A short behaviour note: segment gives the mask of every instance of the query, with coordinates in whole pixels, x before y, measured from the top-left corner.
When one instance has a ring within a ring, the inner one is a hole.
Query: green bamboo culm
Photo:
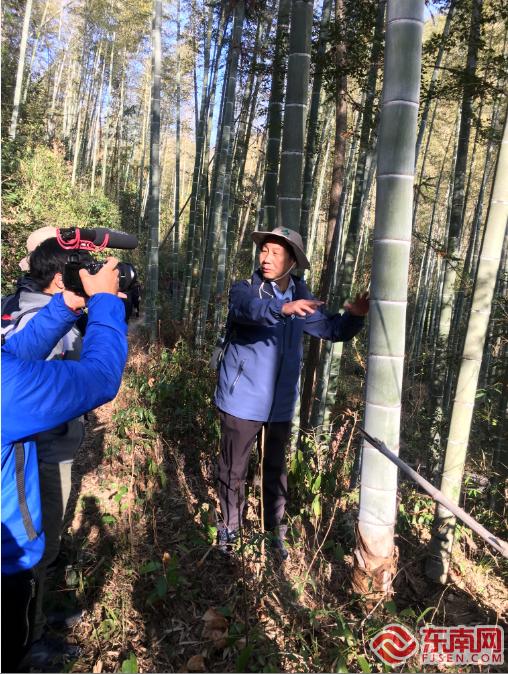
[[[275,39],[275,49],[272,67],[272,76],[270,94],[268,106],[266,158],[264,192],[263,227],[271,231],[276,225],[277,183],[279,164],[281,137],[284,76],[284,44],[288,27],[290,11],[290,0],[279,0],[277,27]]]
[[[159,263],[159,221],[160,199],[160,98],[161,76],[161,34],[162,12],[162,0],[154,0],[154,5],[152,29],[152,82],[151,105],[150,145],[149,221],[148,261],[147,282],[146,324],[150,331],[152,340],[156,338],[157,328],[157,306]]]
[[[313,0],[293,0],[291,12],[290,45],[284,115],[282,146],[278,191],[278,225],[299,230],[303,186],[302,182],[303,176],[304,149],[310,70],[310,55],[313,8]]]
[[[369,346],[366,391],[365,428],[370,434],[383,440],[392,451],[398,453],[399,441],[403,366],[405,350],[405,330],[412,215],[415,146],[420,88],[424,0],[388,0],[387,9],[383,94],[378,145],[377,187],[369,323]],[[360,503],[354,564],[353,586],[355,591],[375,601],[391,592],[397,557],[394,542],[397,484],[397,468],[364,441],[361,480]]]
[[[464,469],[478,382],[496,282],[508,219],[508,126],[505,118],[502,142],[500,147],[489,209],[474,287],[471,310],[469,317],[453,406],[440,488],[443,493],[455,503],[459,503]],[[455,518],[450,511],[439,505],[436,512],[426,569],[426,573],[432,579],[444,584],[447,580],[455,529]]]

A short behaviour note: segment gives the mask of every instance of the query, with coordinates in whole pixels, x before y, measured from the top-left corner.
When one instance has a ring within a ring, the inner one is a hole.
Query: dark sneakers
[[[65,660],[74,659],[80,656],[80,648],[76,645],[67,643],[65,640],[57,638],[51,638],[44,636],[32,644],[28,653],[21,666],[27,666],[45,671],[53,671],[49,668],[53,665],[61,664]]]
[[[270,546],[275,556],[278,557],[281,562],[285,562],[289,558],[289,553],[286,547],[285,542],[287,531],[287,525],[279,525],[275,530],[271,532],[271,537]]]
[[[238,538],[238,530],[230,530],[224,526],[219,526],[217,533],[217,543],[219,551],[225,555],[230,556],[233,552],[234,546]]]
[[[80,610],[68,611],[54,611],[47,613],[46,624],[57,630],[66,630],[71,629],[79,623],[82,619],[84,614],[84,610],[78,609]]]
[[[278,560],[283,562],[288,559],[289,553],[285,544],[287,529],[287,525],[280,525],[272,531],[267,532],[269,539],[269,545],[274,555]],[[230,530],[223,525],[218,527],[217,538],[217,545],[220,552],[229,557],[233,556],[235,546],[239,539],[239,534],[238,530]]]

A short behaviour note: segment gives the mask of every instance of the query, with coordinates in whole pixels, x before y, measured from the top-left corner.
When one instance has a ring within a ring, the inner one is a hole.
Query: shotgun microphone
[[[138,240],[136,236],[125,232],[102,227],[92,228],[83,228],[72,227],[57,229],[57,239],[61,247],[68,250],[77,249],[94,251],[98,251],[106,248],[110,248],[130,250],[135,249],[138,245]]]

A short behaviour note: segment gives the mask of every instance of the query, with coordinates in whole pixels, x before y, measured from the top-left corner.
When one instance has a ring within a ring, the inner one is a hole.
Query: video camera
[[[91,274],[96,274],[102,267],[104,263],[94,260],[90,262],[90,257],[81,255],[79,251],[99,252],[106,248],[112,248],[132,250],[137,247],[138,241],[136,236],[123,232],[104,228],[84,229],[73,227],[57,230],[57,240],[60,246],[66,250],[73,251],[69,253],[69,257],[64,269],[63,281],[66,288],[82,296],[86,296],[79,273],[79,269],[85,269]],[[119,262],[117,266],[119,273],[119,290],[126,293],[137,280],[137,272],[132,264],[125,262]]]

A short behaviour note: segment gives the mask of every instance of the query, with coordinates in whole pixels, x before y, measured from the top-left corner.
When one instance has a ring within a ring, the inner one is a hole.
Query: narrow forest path
[[[293,513],[290,560],[282,567],[268,557],[262,569],[258,528],[257,498],[251,492],[245,530],[245,554],[226,561],[210,543],[214,535],[214,504],[213,460],[217,446],[217,428],[210,400],[214,376],[180,343],[172,349],[152,348],[149,354],[139,335],[133,337],[123,386],[116,400],[89,415],[86,439],[74,465],[75,485],[69,528],[65,534],[53,598],[79,604],[85,616],[69,637],[83,648],[81,657],[69,666],[71,671],[357,671],[370,665],[373,671],[382,671],[369,652],[368,641],[380,627],[396,618],[415,628],[420,615],[435,624],[496,623],[506,608],[507,591],[486,560],[482,568],[464,558],[463,572],[446,588],[429,584],[422,574],[422,543],[416,531],[399,534],[401,556],[394,600],[366,618],[361,609],[361,599],[350,594],[351,547],[356,509],[355,494],[344,493],[324,503],[320,519]]]

